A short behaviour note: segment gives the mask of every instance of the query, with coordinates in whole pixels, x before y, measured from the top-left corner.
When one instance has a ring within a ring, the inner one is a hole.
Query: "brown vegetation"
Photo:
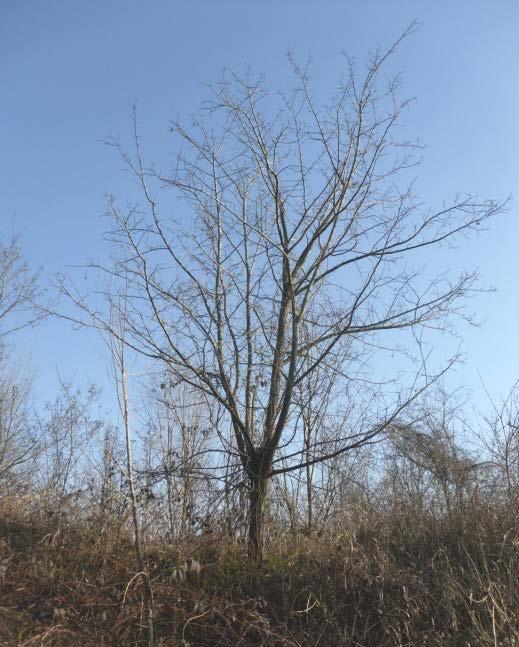
[[[175,547],[164,542],[147,544],[145,555],[154,591],[156,640],[158,645],[389,645],[519,645],[519,526],[516,503],[498,505],[474,499],[462,514],[437,516],[388,503],[387,510],[365,510],[355,523],[345,523],[329,532],[312,534],[279,533],[273,537],[265,564],[260,568],[247,558],[244,544],[234,544],[214,534]],[[95,522],[80,521],[71,514],[55,515],[25,509],[21,501],[4,500],[1,510],[0,533],[1,558],[0,639],[3,645],[146,645],[148,638],[142,582],[135,570],[130,536],[114,526],[101,532]]]

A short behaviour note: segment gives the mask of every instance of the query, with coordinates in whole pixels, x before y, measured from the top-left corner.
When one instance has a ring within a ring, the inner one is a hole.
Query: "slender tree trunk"
[[[165,392],[167,433],[165,457],[166,473],[167,497],[167,501],[169,528],[170,543],[173,543],[173,539],[175,534],[174,491],[174,486],[172,472],[173,442],[173,422],[171,418],[171,404],[173,400],[171,390],[171,382],[169,382],[169,390]]]
[[[190,469],[190,465],[189,461],[190,457],[188,431],[182,423],[181,425],[182,459],[183,460],[182,477],[182,502],[181,525],[181,538],[186,539],[190,530],[190,523],[192,511],[192,501],[190,477],[189,471]]]
[[[153,593],[149,576],[144,559],[142,547],[141,533],[138,512],[138,508],[133,470],[132,446],[129,413],[128,396],[124,358],[124,348],[121,344],[120,357],[120,369],[121,373],[120,378],[121,387],[123,419],[125,434],[128,481],[130,493],[131,509],[134,528],[134,535],[136,555],[141,577],[144,585],[147,612],[148,634],[148,647],[155,647],[156,644],[154,632],[154,610]]]
[[[190,486],[188,473],[188,469],[187,465],[184,469],[183,478],[182,503],[181,528],[181,535],[182,539],[186,539],[190,529],[191,504],[190,490]]]
[[[307,472],[306,486],[307,492],[307,527],[308,533],[311,533],[313,529],[313,497],[312,476],[313,470],[311,466],[307,466],[306,470]],[[307,452],[308,457],[311,453]],[[310,461],[310,458],[306,459]]]
[[[307,501],[307,529],[308,533],[311,533],[313,528],[313,486],[312,482],[314,469],[313,465],[307,464],[306,469],[306,479]],[[311,435],[311,427],[305,430],[305,459],[309,464],[312,458],[310,433]]]

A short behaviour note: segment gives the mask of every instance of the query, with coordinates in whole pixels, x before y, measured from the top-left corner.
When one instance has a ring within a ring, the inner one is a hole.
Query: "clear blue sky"
[[[403,72],[405,92],[418,99],[406,116],[407,134],[420,137],[427,146],[418,187],[422,199],[437,204],[459,192],[476,192],[483,197],[515,196],[510,214],[491,223],[491,230],[446,260],[458,266],[479,267],[485,283],[498,287],[498,294],[479,297],[470,304],[485,322],[479,329],[460,328],[467,360],[457,379],[479,391],[479,371],[491,392],[499,396],[519,377],[519,223],[518,219],[519,143],[519,3],[515,0],[402,1],[218,0],[137,2],[133,0],[104,0],[99,2],[3,0],[0,4],[0,75],[2,100],[0,104],[0,220],[3,238],[16,229],[31,265],[43,267],[47,278],[67,264],[77,264],[102,253],[104,195],[108,190],[124,198],[127,180],[115,155],[100,141],[109,136],[129,133],[128,105],[137,101],[148,157],[164,160],[169,150],[167,123],[173,113],[183,116],[195,110],[206,94],[204,83],[213,81],[224,67],[265,73],[269,86],[283,87],[290,74],[283,54],[290,48],[302,59],[312,55],[315,85],[329,93],[341,72],[342,49],[362,62],[377,43],[389,44],[414,18],[423,23],[417,33],[402,45],[392,65]],[[95,337],[71,331],[65,322],[51,321],[18,339],[38,373],[38,394],[43,399],[52,397],[57,382],[56,369],[67,379],[105,383],[104,353]]]

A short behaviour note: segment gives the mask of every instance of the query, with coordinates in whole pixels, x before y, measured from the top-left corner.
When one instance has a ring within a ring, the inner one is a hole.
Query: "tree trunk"
[[[268,488],[268,478],[256,477],[252,477],[250,481],[251,488],[249,502],[249,524],[248,547],[249,556],[259,563],[262,561],[264,549],[264,527],[265,505]]]

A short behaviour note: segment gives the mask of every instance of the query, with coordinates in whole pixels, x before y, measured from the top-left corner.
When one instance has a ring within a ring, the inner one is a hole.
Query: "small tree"
[[[31,272],[24,258],[17,238],[13,237],[8,244],[0,244],[0,344],[5,343],[7,336],[23,328],[36,322],[41,316],[41,310],[35,308],[37,300],[42,295],[38,283],[38,272]]]
[[[19,371],[0,350],[0,482],[3,488],[11,481],[29,461],[33,460],[41,447],[39,438],[34,426],[30,410],[31,380],[21,376]]]
[[[490,459],[490,464],[497,473],[497,479],[493,479],[493,485],[502,484],[509,500],[514,500],[519,495],[519,382],[515,382],[504,400],[500,405],[495,403],[489,395],[491,410],[489,414],[482,416],[483,420],[482,428],[478,435],[480,441]]]
[[[413,503],[441,505],[448,513],[455,511],[460,514],[465,500],[475,485],[480,470],[484,465],[471,456],[466,448],[466,443],[461,443],[461,414],[463,410],[463,403],[456,400],[455,396],[447,394],[443,388],[438,388],[435,393],[429,393],[424,402],[418,404],[415,417],[417,421],[413,424],[405,425],[395,424],[389,432],[390,444],[390,462],[392,466],[393,479],[403,484]]]
[[[145,415],[146,438],[151,456],[152,467],[141,469],[139,474],[147,478],[152,485],[164,484],[164,498],[166,506],[167,526],[170,539],[176,538],[187,539],[196,528],[200,513],[200,503],[206,500],[208,493],[207,483],[203,481],[206,475],[205,460],[212,452],[207,446],[207,415],[198,393],[182,384],[177,384],[170,378],[169,373],[165,372],[153,378],[144,396],[150,405],[147,409]]]
[[[479,229],[488,219],[503,210],[504,204],[468,196],[430,211],[416,200],[406,171],[415,164],[413,144],[395,139],[399,118],[409,102],[398,99],[398,79],[382,84],[379,73],[401,39],[388,50],[375,52],[362,78],[348,59],[345,74],[328,106],[321,107],[312,94],[308,71],[292,63],[296,86],[291,92],[271,93],[251,78],[222,77],[204,111],[188,129],[177,121],[170,126],[179,146],[172,173],[162,173],[144,164],[135,112],[133,116],[135,149],[130,155],[117,141],[113,142],[142,190],[143,203],[123,212],[111,196],[107,206],[114,225],[110,236],[119,255],[113,266],[104,268],[112,282],[129,280],[128,304],[125,311],[126,343],[144,355],[167,364],[169,372],[224,410],[234,433],[239,459],[249,485],[249,552],[260,560],[263,549],[263,522],[269,482],[274,475],[305,468],[377,439],[445,369],[432,373],[421,364],[411,382],[391,391],[375,379],[368,386],[370,406],[354,428],[340,430],[332,450],[322,442],[293,448],[302,438],[294,395],[311,374],[326,367],[348,382],[356,379],[373,348],[389,349],[391,358],[402,346],[403,332],[425,327],[448,330],[448,316],[460,311],[461,301],[476,289],[475,273],[427,275],[413,267],[413,261],[423,262],[424,254]],[[82,299],[68,283],[62,289],[106,327],[110,322]],[[155,192],[161,189],[174,190],[183,207],[162,205]],[[346,354],[348,361],[334,362],[334,358]],[[395,364],[395,379],[401,364]]]
[[[15,364],[9,356],[8,339],[12,334],[37,321],[41,317],[36,310],[36,302],[41,293],[38,283],[38,272],[32,273],[25,261],[17,239],[13,237],[7,244],[0,243],[0,480],[12,478],[17,470],[34,458],[40,448],[39,440],[30,415],[31,378],[21,371],[21,360]]]
[[[100,394],[95,385],[91,385],[83,392],[62,381],[60,385],[60,391],[53,401],[46,404],[43,413],[36,416],[38,432],[42,440],[41,452],[39,458],[39,478],[41,486],[51,498],[56,506],[60,506],[63,501],[75,491],[82,490],[86,466],[85,457],[92,442],[97,440],[98,432],[102,430],[103,423],[92,415],[92,409]]]

